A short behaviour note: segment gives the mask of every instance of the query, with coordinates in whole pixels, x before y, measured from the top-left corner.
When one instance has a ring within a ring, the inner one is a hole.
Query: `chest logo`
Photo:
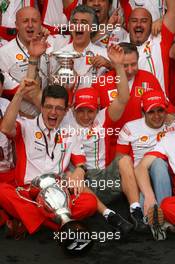
[[[20,61],[24,59],[24,58],[23,54],[18,53],[16,56],[16,59]]]
[[[165,136],[166,132],[162,131],[164,132],[159,132],[157,135],[157,140],[158,142]]]
[[[144,92],[144,88],[143,87],[139,87],[137,85],[135,88],[135,96],[138,97],[142,96]]]
[[[40,132],[35,132],[35,135],[36,139],[41,139],[42,137],[42,133]]]
[[[145,135],[143,136],[141,136],[140,139],[141,142],[147,142],[149,139],[149,137]]]

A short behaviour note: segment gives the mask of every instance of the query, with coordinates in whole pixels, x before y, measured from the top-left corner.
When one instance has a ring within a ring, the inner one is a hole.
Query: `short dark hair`
[[[1,68],[0,71],[0,82],[3,86],[4,82],[4,78],[5,80],[3,73],[1,72]]]
[[[131,43],[127,42],[122,42],[118,44],[121,46],[119,47],[122,47],[124,51],[125,54],[129,54],[133,52],[135,52],[137,56],[138,59],[139,57],[139,53],[137,49],[137,46]]]
[[[86,5],[79,5],[74,9],[73,10],[71,14],[70,21],[71,22],[72,22],[75,14],[78,13],[87,13],[91,15],[92,17],[92,23],[94,26],[95,24],[98,31],[99,23],[98,18],[94,9]],[[96,31],[92,31],[90,35],[91,35],[91,37],[95,36],[97,32]]]
[[[66,109],[68,107],[68,103],[69,99],[68,93],[66,89],[64,87],[57,84],[52,84],[54,85],[48,85],[48,86],[44,88],[42,95],[41,102],[41,104],[43,107],[46,97],[50,97],[54,98],[63,99],[65,100],[65,105]]]

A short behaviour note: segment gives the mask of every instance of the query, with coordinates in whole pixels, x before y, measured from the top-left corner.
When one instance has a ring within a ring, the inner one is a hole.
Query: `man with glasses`
[[[83,186],[78,183],[84,179],[85,169],[84,170],[85,159],[85,155],[79,138],[75,133],[72,137],[70,126],[62,126],[61,123],[66,113],[68,105],[68,95],[65,89],[61,86],[49,86],[45,88],[42,94],[41,105],[41,114],[34,119],[19,118],[16,123],[16,119],[23,96],[33,89],[35,89],[33,80],[29,79],[25,79],[21,84],[12,101],[3,119],[1,126],[1,131],[10,137],[14,138],[16,145],[17,161],[15,169],[15,185],[5,184],[0,184],[0,204],[7,213],[22,222],[27,231],[31,234],[37,231],[42,224],[54,230],[58,230],[59,226],[54,221],[51,216],[43,214],[38,207],[31,200],[35,200],[32,191],[27,193],[27,189],[35,177],[48,173],[55,173],[61,176],[64,174],[70,161],[74,164],[75,168],[74,172],[70,175],[68,179],[71,184],[73,193],[70,198],[76,200],[71,206],[72,218],[77,219],[81,219],[92,215],[97,209],[96,197],[91,194],[83,192]],[[21,194],[29,200],[23,199],[16,193],[16,187],[22,187]],[[13,221],[11,225],[13,230]]]

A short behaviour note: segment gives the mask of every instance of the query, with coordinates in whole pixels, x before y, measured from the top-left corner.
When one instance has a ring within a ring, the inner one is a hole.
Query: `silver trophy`
[[[67,89],[71,90],[77,88],[76,86],[78,86],[78,75],[76,71],[74,69],[74,59],[79,58],[83,55],[82,54],[77,52],[61,51],[56,51],[55,53],[54,51],[50,57],[50,62],[51,60],[52,64],[53,65],[53,59],[56,60],[57,67],[54,67],[55,69],[53,70],[53,66],[52,69],[51,68],[51,64],[47,66],[49,67],[48,73],[49,71],[49,83],[52,84],[58,84],[65,87]]]
[[[60,186],[60,182],[56,180],[56,175],[54,174],[44,174],[39,177],[37,177],[31,182],[32,187],[36,187],[40,189],[41,190],[38,195],[37,198],[37,202],[49,212],[53,212],[55,215],[54,221],[57,223],[62,225],[70,221],[72,221],[71,217],[71,213],[69,207],[70,199],[68,191],[64,186],[64,188]]]
[[[53,174],[44,174],[35,178],[31,183],[31,187],[35,187],[41,190],[38,195],[36,199],[40,208],[42,208],[48,212],[54,213],[54,218],[53,220],[57,223],[61,225],[60,234],[64,232],[64,240],[62,241],[60,240],[61,244],[66,252],[69,253],[74,254],[78,253],[83,252],[89,248],[92,244],[92,242],[89,231],[78,221],[73,220],[71,216],[70,205],[70,201],[71,203],[69,192],[67,188],[61,185],[61,179],[57,180],[57,175]],[[80,238],[80,234],[84,232],[84,236]]]

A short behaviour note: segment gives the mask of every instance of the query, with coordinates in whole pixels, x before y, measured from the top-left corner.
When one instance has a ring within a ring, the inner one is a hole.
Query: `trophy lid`
[[[52,53],[54,55],[58,58],[78,58],[82,56],[82,54],[78,52],[74,51],[56,51]]]

